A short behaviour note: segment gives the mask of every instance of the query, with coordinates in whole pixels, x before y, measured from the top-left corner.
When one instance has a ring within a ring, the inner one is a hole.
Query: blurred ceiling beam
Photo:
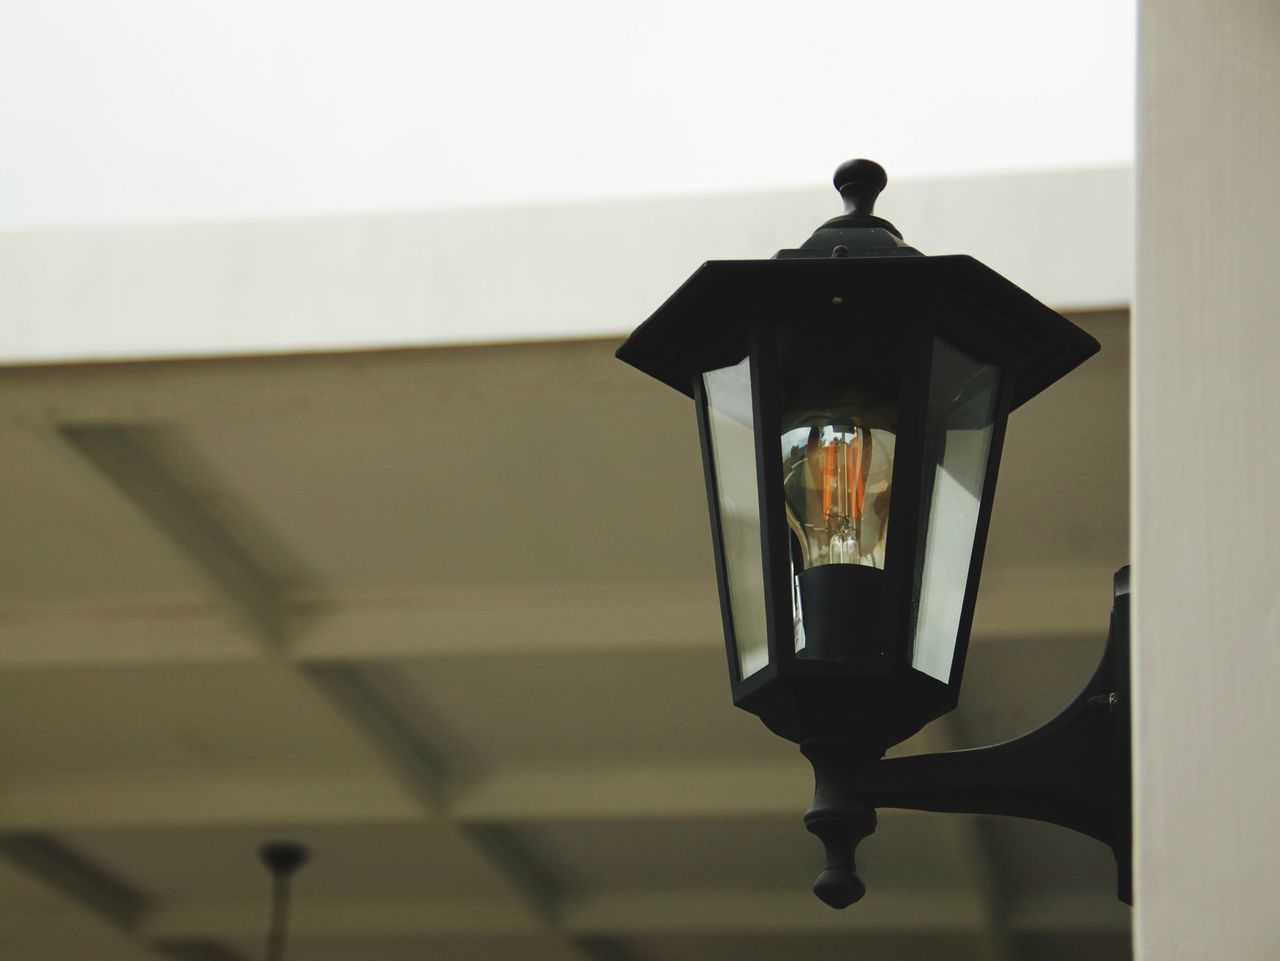
[[[368,743],[427,814],[440,809],[443,771],[432,750],[371,690],[358,672],[338,666],[308,666],[288,661],[283,655],[287,627],[284,610],[272,585],[234,543],[134,441],[126,429],[110,426],[63,428],[59,435],[90,466],[202,575],[211,599],[258,649],[263,658],[278,663],[316,694]],[[542,921],[544,931],[556,937],[569,954],[591,961],[591,949],[557,930],[550,912],[550,884],[512,846],[496,843],[492,832],[477,832],[445,819],[460,838],[499,872],[513,894]]]
[[[164,956],[138,937],[137,928],[147,903],[136,891],[97,868],[54,840],[37,833],[0,837],[0,877],[8,888],[16,883],[38,893],[39,900],[7,915],[0,930],[0,955],[56,961],[93,957],[97,961],[155,961]]]
[[[986,909],[970,891],[898,892],[881,890],[871,893],[863,906],[836,913],[818,904],[808,892],[732,893],[680,892],[611,894],[570,900],[563,911],[564,923],[574,931],[604,935],[608,934],[819,932],[834,930],[865,931],[911,931],[983,935],[987,929]],[[1126,931],[1126,914],[1075,898],[1062,905],[1056,897],[1030,898],[1009,915],[1007,922],[1012,931],[1046,933],[1073,931],[1078,922],[1097,932]],[[1082,913],[1073,921],[1073,909]]]
[[[105,829],[157,826],[168,827],[200,827],[241,824],[299,824],[362,823],[374,824],[422,822],[433,818],[417,797],[391,779],[353,778],[341,771],[318,774],[304,772],[244,774],[223,773],[144,776],[133,774],[116,780],[96,779],[81,781],[11,785],[0,792],[0,832]]]
[[[65,365],[0,367],[0,426],[62,425],[99,427],[163,425],[185,420],[306,414],[318,418],[335,411],[375,413],[393,411],[445,412],[456,409],[503,411],[528,400],[566,397],[586,403],[643,403],[678,409],[679,404],[640,376],[621,376],[611,348],[624,337],[615,339],[379,350],[357,353],[309,354],[77,364],[71,377]]]
[[[98,427],[94,428],[65,428],[59,433],[71,447],[147,519],[150,524],[188,559],[193,570],[201,574],[212,599],[231,621],[265,649],[279,648],[285,640],[286,615],[274,588],[248,557],[174,484],[122,428]]]
[[[608,820],[796,818],[797,831],[811,791],[807,767],[802,760],[794,766],[776,764],[694,767],[678,765],[507,770],[449,780],[440,785],[446,799],[439,808],[425,805],[421,795],[404,789],[395,779],[351,778],[346,772],[226,773],[120,777],[9,786],[0,795],[0,832],[111,829],[152,826],[179,827],[290,823],[299,825],[424,823],[443,819],[461,829],[506,825]],[[881,821],[941,817],[930,813],[884,809]]]
[[[537,934],[542,922],[520,902],[439,897],[361,898],[330,898],[310,896],[298,898],[291,911],[290,933],[298,939],[324,937],[395,938],[417,936],[477,935],[498,937],[514,934]],[[264,930],[264,902],[260,897],[228,900],[187,901],[161,905],[148,912],[140,926],[145,938],[157,941],[212,939],[233,940],[258,937]]]
[[[284,635],[290,638],[287,650],[274,655],[299,663],[326,664],[513,654],[609,654],[621,651],[715,651],[722,647],[712,582],[633,583],[625,588],[538,589],[520,588],[487,594],[464,590],[436,596],[284,601]],[[120,663],[229,662],[262,659],[265,651],[211,606],[207,608],[127,608],[5,612],[0,615],[0,670]],[[1052,577],[994,578],[984,586],[973,641],[976,645],[1028,641],[1061,641],[1102,646],[1093,573],[1062,572]]]
[[[823,908],[806,892],[631,892],[565,898],[558,910],[558,925],[577,938],[631,935],[706,934],[822,933],[835,931],[896,933],[904,930],[982,937],[986,930],[985,910],[972,891],[902,892],[880,890],[863,908],[836,913]],[[300,898],[290,924],[298,939],[328,937],[397,938],[463,935],[479,938],[538,933],[543,923],[516,903],[490,900],[435,898]],[[261,932],[263,909],[260,899],[181,901],[157,906],[142,920],[141,933],[153,940],[235,939],[256,936]],[[1085,929],[1096,934],[1126,931],[1126,915],[1092,899],[1046,896],[1025,900],[1009,913],[1008,924],[1013,933],[1050,935]]]

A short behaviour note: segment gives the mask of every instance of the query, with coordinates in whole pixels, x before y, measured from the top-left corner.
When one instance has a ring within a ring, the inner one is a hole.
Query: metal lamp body
[[[967,570],[959,619],[940,642],[946,666],[929,673],[921,669],[916,644],[921,606],[925,532],[930,521],[927,498],[930,421],[929,387],[932,356],[941,339],[925,297],[869,300],[851,293],[859,288],[855,271],[828,279],[820,310],[790,321],[790,304],[755,304],[767,314],[748,321],[760,526],[767,663],[748,675],[743,667],[741,633],[756,626],[739,623],[744,612],[734,609],[717,462],[707,391],[700,382],[695,387],[730,674],[735,704],[758,715],[774,733],[799,743],[815,733],[862,733],[881,750],[905,738],[956,704],[1009,395],[1006,386],[997,383],[989,409],[990,450],[979,483],[979,513],[960,564]],[[895,442],[883,568],[832,562],[796,572],[794,534],[789,530],[783,490],[782,435],[788,372],[785,346],[798,340],[826,347],[834,367],[840,354],[872,351],[889,370]]]
[[[995,272],[967,256],[925,256],[905,245],[896,227],[872,213],[886,177],[871,161],[850,161],[835,174],[846,212],[821,226],[805,244],[766,260],[707,262],[618,349],[617,357],[694,399],[698,417],[733,700],[779,735],[798,743],[815,768],[816,791],[805,825],[825,843],[828,863],[813,889],[830,906],[847,907],[866,891],[854,868],[854,848],[874,828],[877,805],[1006,814],[1049,820],[1110,843],[1121,864],[1121,897],[1127,897],[1128,817],[1126,597],[1120,601],[1103,667],[1081,698],[1042,729],[1007,746],[917,758],[881,760],[886,749],[957,706],[1007,415],[1099,350],[1093,338]],[[873,491],[870,465],[892,436],[892,464]],[[869,523],[866,496],[876,495]]]
[[[957,703],[1007,413],[1098,350],[1096,340],[969,256],[922,256],[882,226],[824,225],[804,247],[769,260],[707,262],[620,349],[617,356],[694,398],[698,414],[734,704],[758,715],[772,731],[797,743],[815,735],[856,734],[878,753],[907,737]],[[783,490],[781,443],[787,384],[802,378],[793,346],[806,339],[829,347],[812,389],[818,398],[858,387],[840,380],[841,357],[869,349],[885,360],[879,376],[894,396],[896,412],[892,499],[883,569],[844,579],[848,591],[862,593],[868,615],[859,634],[825,647],[840,656],[813,656],[813,650],[796,650],[793,620],[793,563]],[[989,413],[989,445],[965,567],[963,598],[951,637],[933,643],[950,647],[946,672],[918,670],[916,637],[928,529],[945,521],[930,517],[928,494],[937,436],[936,418],[946,405],[930,395],[934,361],[940,351],[951,351],[993,371],[997,382]],[[749,362],[760,545],[759,562],[767,659],[758,670],[743,671],[740,654],[746,624],[733,602],[733,557],[727,555],[714,434],[705,375],[744,362]]]

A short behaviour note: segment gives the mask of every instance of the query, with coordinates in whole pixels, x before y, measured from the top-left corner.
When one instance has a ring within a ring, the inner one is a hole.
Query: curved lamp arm
[[[858,749],[848,738],[814,738],[801,747],[814,766],[817,783],[813,805],[805,817],[806,826],[824,841],[828,865],[814,884],[814,892],[829,905],[842,908],[859,899],[866,890],[855,871],[854,850],[859,840],[875,831],[875,808],[888,807],[942,812],[995,814],[1029,818],[1057,824],[1098,839],[1113,849],[1118,866],[1118,898],[1131,904],[1131,790],[1128,566],[1115,575],[1115,597],[1107,646],[1098,667],[1087,686],[1065,710],[1042,727],[1020,738],[985,748],[890,759],[858,757]]]

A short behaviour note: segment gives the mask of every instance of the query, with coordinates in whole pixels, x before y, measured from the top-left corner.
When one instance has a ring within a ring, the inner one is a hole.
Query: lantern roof
[[[926,315],[946,337],[975,356],[1002,365],[1013,382],[1012,407],[1017,407],[1074,369],[1100,349],[1096,339],[984,264],[967,255],[924,256],[910,248],[886,244],[862,249],[839,247],[835,256],[806,256],[800,251],[783,251],[776,260],[707,261],[638,328],[617,351],[618,358],[691,397],[694,381],[703,371],[740,360],[747,333],[755,320],[768,317],[784,323],[788,317],[840,316],[854,322],[873,313],[884,322]],[[883,228],[866,227],[857,232],[890,236]]]
[[[1059,379],[1100,349],[1098,342],[1065,318],[974,258],[962,255],[926,256],[906,245],[898,228],[873,212],[877,198],[888,182],[884,169],[872,160],[854,159],[839,166],[832,180],[844,204],[844,213],[823,223],[800,248],[779,251],[772,260],[711,261],[703,264],[617,351],[618,358],[691,397],[698,374],[740,360],[748,331],[756,319],[819,318],[855,323],[871,317],[882,324],[925,317],[952,341],[983,361],[1000,364],[1013,384],[1011,405],[1015,408]]]

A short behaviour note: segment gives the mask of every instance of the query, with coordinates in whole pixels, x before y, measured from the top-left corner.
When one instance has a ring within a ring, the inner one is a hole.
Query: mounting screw
[[[1093,706],[1105,708],[1108,713],[1113,713],[1118,703],[1118,695],[1114,692],[1097,695],[1090,697],[1088,703]]]

